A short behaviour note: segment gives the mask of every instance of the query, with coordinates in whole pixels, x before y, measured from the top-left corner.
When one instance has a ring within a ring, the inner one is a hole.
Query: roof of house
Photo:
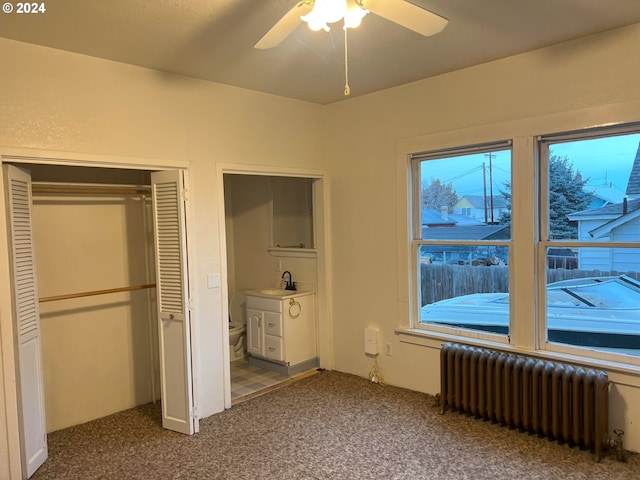
[[[421,214],[421,224],[438,227],[441,226],[451,226],[482,225],[482,222],[474,218],[459,214],[447,214],[446,217],[439,211],[432,209],[422,209]]]
[[[622,202],[626,194],[620,190],[612,185],[585,185],[582,190],[591,194],[598,199],[602,201],[602,204],[608,204]]]
[[[637,199],[628,200],[626,213],[624,210],[624,202],[606,205],[599,208],[583,210],[578,212],[571,213],[568,217],[571,220],[580,220],[589,217],[597,217],[599,216],[604,217],[619,216],[633,212],[640,209],[640,198],[635,198]]]
[[[600,218],[609,221],[589,233],[593,235],[595,231],[601,234],[605,231],[609,231],[614,228],[638,216],[637,211],[640,210],[640,143],[639,143],[632,168],[629,177],[626,192],[627,197],[615,203],[606,204],[601,207],[574,212],[568,215],[569,220],[575,221]]]
[[[640,141],[638,147],[628,182],[626,192],[627,196],[633,197],[640,196]]]
[[[622,215],[603,224],[596,228],[595,228],[588,232],[592,238],[600,238],[609,235],[613,230],[622,225],[627,224],[633,220],[640,217],[640,209],[637,209],[629,213]]]
[[[463,195],[456,204],[456,207],[464,198],[470,203],[477,209],[484,209],[485,196],[481,195]],[[507,208],[506,200],[501,195],[497,195],[493,194],[493,208]],[[487,204],[487,208],[490,208],[491,201],[489,197],[486,197]]]
[[[422,239],[444,240],[506,240],[510,238],[510,225],[475,225],[471,226],[459,226],[448,228],[423,228],[422,235]]]
[[[443,216],[442,213],[434,209],[422,209],[421,214],[421,225],[444,226],[448,225],[451,226],[455,225],[456,221],[451,215]]]

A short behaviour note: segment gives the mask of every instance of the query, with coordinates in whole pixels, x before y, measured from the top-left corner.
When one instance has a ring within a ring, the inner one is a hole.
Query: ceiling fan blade
[[[373,13],[404,27],[414,31],[424,36],[430,36],[440,32],[448,25],[448,20],[440,16],[404,0],[367,0],[362,2],[365,8],[369,9]]]
[[[300,17],[310,12],[312,8],[309,2],[300,2],[290,10],[254,45],[254,48],[261,49],[269,49],[277,46],[295,30],[302,21]]]

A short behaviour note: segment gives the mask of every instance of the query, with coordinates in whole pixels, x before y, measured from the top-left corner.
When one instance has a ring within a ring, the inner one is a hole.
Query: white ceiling
[[[312,32],[303,24],[277,48],[266,50],[253,49],[253,45],[299,0],[50,0],[45,2],[46,12],[38,14],[0,14],[0,36],[69,51],[317,103],[326,104],[344,99],[344,35],[341,28],[332,28],[331,32]],[[368,15],[358,29],[349,31],[349,75],[352,97],[376,91],[591,34],[640,22],[640,0],[410,0],[416,4],[448,19],[449,23],[443,32],[431,37],[424,37],[372,14]]]

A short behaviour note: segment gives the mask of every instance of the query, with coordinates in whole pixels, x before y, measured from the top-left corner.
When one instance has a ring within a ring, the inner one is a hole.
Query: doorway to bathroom
[[[329,347],[327,295],[327,278],[325,224],[326,197],[324,172],[295,171],[291,169],[260,171],[250,168],[221,166],[218,172],[221,195],[221,230],[224,234],[222,258],[222,282],[227,310],[222,313],[229,318],[230,332],[226,401],[227,408],[251,396],[314,370],[317,365],[328,369]],[[247,334],[252,332],[247,325],[245,292],[263,289],[285,288],[283,276],[288,271],[300,291],[315,293],[313,334],[317,361],[306,370],[292,373],[277,362],[273,365],[247,352]],[[239,323],[243,328],[240,338],[235,334]]]

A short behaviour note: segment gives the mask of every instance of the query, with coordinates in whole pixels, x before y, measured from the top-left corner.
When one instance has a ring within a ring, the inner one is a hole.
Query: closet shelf
[[[269,247],[267,250],[272,256],[281,257],[317,258],[317,249],[304,248],[294,247]]]
[[[84,292],[52,296],[39,298],[39,302],[42,303],[76,298],[108,294],[122,292],[146,289],[155,288],[157,284],[152,284],[137,285],[117,288],[116,288]]]

